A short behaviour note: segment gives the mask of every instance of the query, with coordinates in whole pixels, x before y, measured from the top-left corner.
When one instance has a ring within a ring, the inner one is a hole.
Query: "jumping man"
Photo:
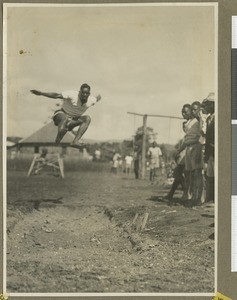
[[[77,126],[79,126],[78,130],[75,137],[70,146],[76,148],[81,149],[82,145],[79,141],[87,129],[92,119],[87,115],[83,115],[88,108],[93,105],[101,99],[100,95],[95,96],[97,97],[90,96],[90,86],[87,84],[82,84],[79,91],[68,91],[61,93],[42,92],[37,90],[31,90],[31,94],[32,93],[38,96],[43,96],[55,99],[62,99],[63,101],[62,108],[54,112],[53,118],[54,124],[58,127],[58,131],[55,142],[58,144],[60,143],[67,131],[70,131]]]

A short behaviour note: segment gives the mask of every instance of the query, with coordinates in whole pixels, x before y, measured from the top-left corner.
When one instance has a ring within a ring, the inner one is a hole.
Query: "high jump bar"
[[[129,112],[126,113],[131,114],[139,116],[143,116],[156,117],[166,118],[175,119],[183,120],[183,118],[174,116],[159,115],[157,114],[144,114]]]

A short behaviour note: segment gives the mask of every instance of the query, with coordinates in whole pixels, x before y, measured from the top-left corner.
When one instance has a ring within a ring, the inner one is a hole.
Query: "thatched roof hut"
[[[20,140],[18,143],[21,147],[24,146],[55,146],[55,140],[57,133],[57,128],[52,121],[48,123],[38,130],[29,136]],[[74,137],[74,134],[68,131],[60,143],[60,147],[67,147],[72,141]]]
[[[51,121],[29,136],[20,140],[16,145],[17,149],[24,153],[29,152],[39,153],[41,148],[46,148],[51,152],[64,154],[68,153],[73,154],[73,153],[78,155],[78,149],[68,148],[75,136],[72,132],[67,132],[66,134],[59,145],[55,145],[55,140],[57,133],[57,126],[54,125],[53,121]]]

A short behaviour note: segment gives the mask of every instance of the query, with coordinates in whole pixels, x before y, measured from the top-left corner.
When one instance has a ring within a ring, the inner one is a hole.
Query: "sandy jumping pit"
[[[65,180],[51,177],[37,176],[27,179],[18,172],[12,172],[8,179],[8,213],[7,224],[8,228],[7,249],[7,292],[52,292],[71,293],[75,292],[122,293],[156,293],[189,292],[195,293],[214,292],[214,243],[213,239],[214,225],[214,206],[208,205],[192,209],[182,206],[178,200],[172,204],[165,200],[160,196],[166,192],[162,186],[149,186],[147,181],[134,180],[132,176],[127,178],[122,174],[115,176],[108,174],[87,173],[79,177],[75,172],[67,175]],[[144,225],[144,216],[148,219]]]

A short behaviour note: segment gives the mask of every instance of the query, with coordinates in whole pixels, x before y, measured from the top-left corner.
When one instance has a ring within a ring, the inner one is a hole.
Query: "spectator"
[[[125,172],[126,174],[130,174],[132,164],[133,158],[131,155],[127,155],[125,158]]]
[[[133,156],[134,168],[135,178],[138,179],[139,179],[140,165],[140,154],[141,156],[139,149],[140,148],[136,145],[135,144]]]
[[[200,140],[199,140],[202,145],[206,144],[205,143],[206,124],[206,120],[207,116],[202,111],[202,104],[198,101],[196,101],[192,103],[192,113],[195,118],[199,121],[201,130],[201,135]]]
[[[174,173],[176,166],[176,164],[173,160],[167,170],[167,183],[168,185],[172,185],[174,180]]]
[[[171,188],[167,196],[165,196],[165,198],[171,201],[173,198],[175,192],[180,185],[181,185],[182,190],[185,191],[185,179],[184,175],[185,163],[185,150],[183,150],[183,151],[176,155],[175,158],[176,166],[173,172],[174,180],[172,184]],[[178,150],[180,147],[182,143],[182,140],[174,147]],[[183,199],[184,197],[184,193],[182,197]]]
[[[185,148],[185,192],[184,197],[189,199],[191,195],[191,205],[197,205],[201,203],[201,197],[203,188],[202,171],[203,164],[202,163],[202,146],[199,141],[201,136],[200,122],[196,119],[192,113],[192,106],[188,104],[185,104],[182,109],[182,113],[184,117],[187,121],[184,125],[184,130],[186,134],[185,135],[180,148],[178,154],[182,152]]]
[[[114,153],[112,161],[112,166],[111,171],[113,174],[117,174],[118,172],[119,162],[121,159],[121,155],[115,151],[112,153]]]
[[[11,160],[15,160],[16,156],[16,154],[17,154],[15,149],[12,149],[10,153],[10,158]]]
[[[161,174],[164,175],[165,175],[165,163],[163,160],[161,163]]]
[[[207,118],[206,139],[205,151],[204,156],[204,160],[206,168],[206,181],[207,179],[206,186],[206,201],[209,202],[214,202],[214,182],[215,174],[214,169],[215,137],[215,116],[214,109],[215,111],[214,98],[214,93],[210,93],[207,98],[203,100],[203,105],[205,113],[210,115]]]
[[[202,162],[203,166],[202,171],[203,189],[201,199],[202,204],[204,201],[205,203],[206,186],[206,182],[205,177],[203,172],[204,164],[204,159],[203,159],[205,148],[205,143],[206,127],[206,123],[207,115],[203,113],[203,108],[202,104],[198,101],[196,101],[192,103],[192,113],[194,117],[198,120],[200,124],[201,134],[199,141],[202,146]]]
[[[176,165],[173,171],[173,176],[174,180],[171,187],[170,191],[166,197],[167,199],[171,201],[175,192],[179,186],[180,184],[183,191],[185,190],[185,180],[184,176],[185,160],[185,150],[183,150],[176,158]]]
[[[151,184],[153,184],[157,183],[158,170],[160,166],[160,162],[162,154],[161,150],[158,146],[156,142],[155,141],[151,144],[153,145],[148,149],[148,156],[150,160],[150,180]]]
[[[101,157],[101,152],[99,148],[97,148],[94,153],[94,160],[96,161],[100,161]]]

